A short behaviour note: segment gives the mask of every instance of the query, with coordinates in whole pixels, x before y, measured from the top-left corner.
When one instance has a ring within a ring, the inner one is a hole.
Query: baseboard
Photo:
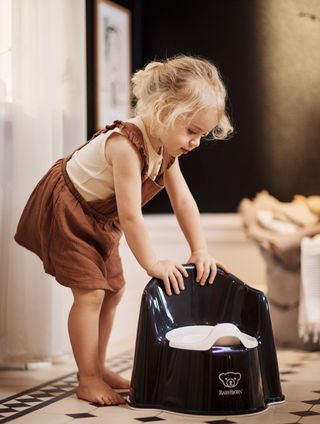
[[[246,237],[244,232],[240,215],[235,213],[208,213],[206,214],[201,214],[200,219],[205,236],[208,242],[212,241],[233,242],[242,242],[246,240]],[[154,214],[152,215],[143,215],[151,236],[153,240],[171,242],[177,242],[184,238],[176,218],[174,214]]]

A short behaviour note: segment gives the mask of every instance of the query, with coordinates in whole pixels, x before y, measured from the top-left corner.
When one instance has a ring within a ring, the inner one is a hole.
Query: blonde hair
[[[177,118],[185,118],[191,121],[194,115],[200,111],[214,107],[217,109],[219,118],[218,124],[211,133],[213,139],[225,139],[232,133],[233,129],[226,112],[226,91],[219,72],[215,66],[205,59],[189,56],[180,55],[161,61],[153,61],[134,74],[131,81],[132,87],[132,92],[136,99],[135,114],[155,119],[157,123],[166,127],[173,126]]]

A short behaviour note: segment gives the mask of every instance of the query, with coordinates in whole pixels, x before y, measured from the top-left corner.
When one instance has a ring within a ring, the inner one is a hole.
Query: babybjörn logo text
[[[231,388],[235,388],[238,384],[241,378],[241,374],[239,372],[233,373],[235,372],[229,372],[227,373],[220,373],[219,375],[219,379],[223,384],[226,388],[230,389]]]

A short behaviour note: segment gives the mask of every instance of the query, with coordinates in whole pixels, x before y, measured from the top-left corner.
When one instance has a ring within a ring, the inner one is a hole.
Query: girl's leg
[[[76,393],[79,398],[89,401],[102,404],[114,404],[125,403],[125,400],[118,394],[112,390],[110,386],[103,381],[99,368],[99,318],[100,312],[104,297],[104,290],[72,289],[74,297],[74,302],[70,311],[68,325],[70,339],[74,355],[79,371],[79,385]]]
[[[116,308],[122,297],[124,289],[117,292],[105,291],[105,294],[100,313],[99,328],[99,368],[104,380],[114,389],[129,389],[130,385],[130,381],[127,380],[105,367],[106,351],[114,319]]]

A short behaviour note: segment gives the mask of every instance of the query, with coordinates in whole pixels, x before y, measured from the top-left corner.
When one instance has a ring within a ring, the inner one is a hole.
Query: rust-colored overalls
[[[118,216],[115,195],[103,200],[86,201],[76,189],[68,176],[65,165],[72,155],[56,162],[39,182],[32,193],[25,207],[19,222],[15,238],[18,243],[37,254],[43,262],[45,271],[54,276],[59,283],[65,286],[92,289],[104,289],[114,291],[120,290],[125,283],[121,261],[118,250],[119,242],[122,232]],[[158,175],[155,182],[147,175],[148,165],[148,157],[142,134],[139,128],[134,124],[117,120],[94,135],[95,136],[118,127],[123,135],[135,146],[142,158],[142,207],[163,188],[164,172],[171,166],[175,158],[169,155],[164,147],[163,154],[163,161]]]

